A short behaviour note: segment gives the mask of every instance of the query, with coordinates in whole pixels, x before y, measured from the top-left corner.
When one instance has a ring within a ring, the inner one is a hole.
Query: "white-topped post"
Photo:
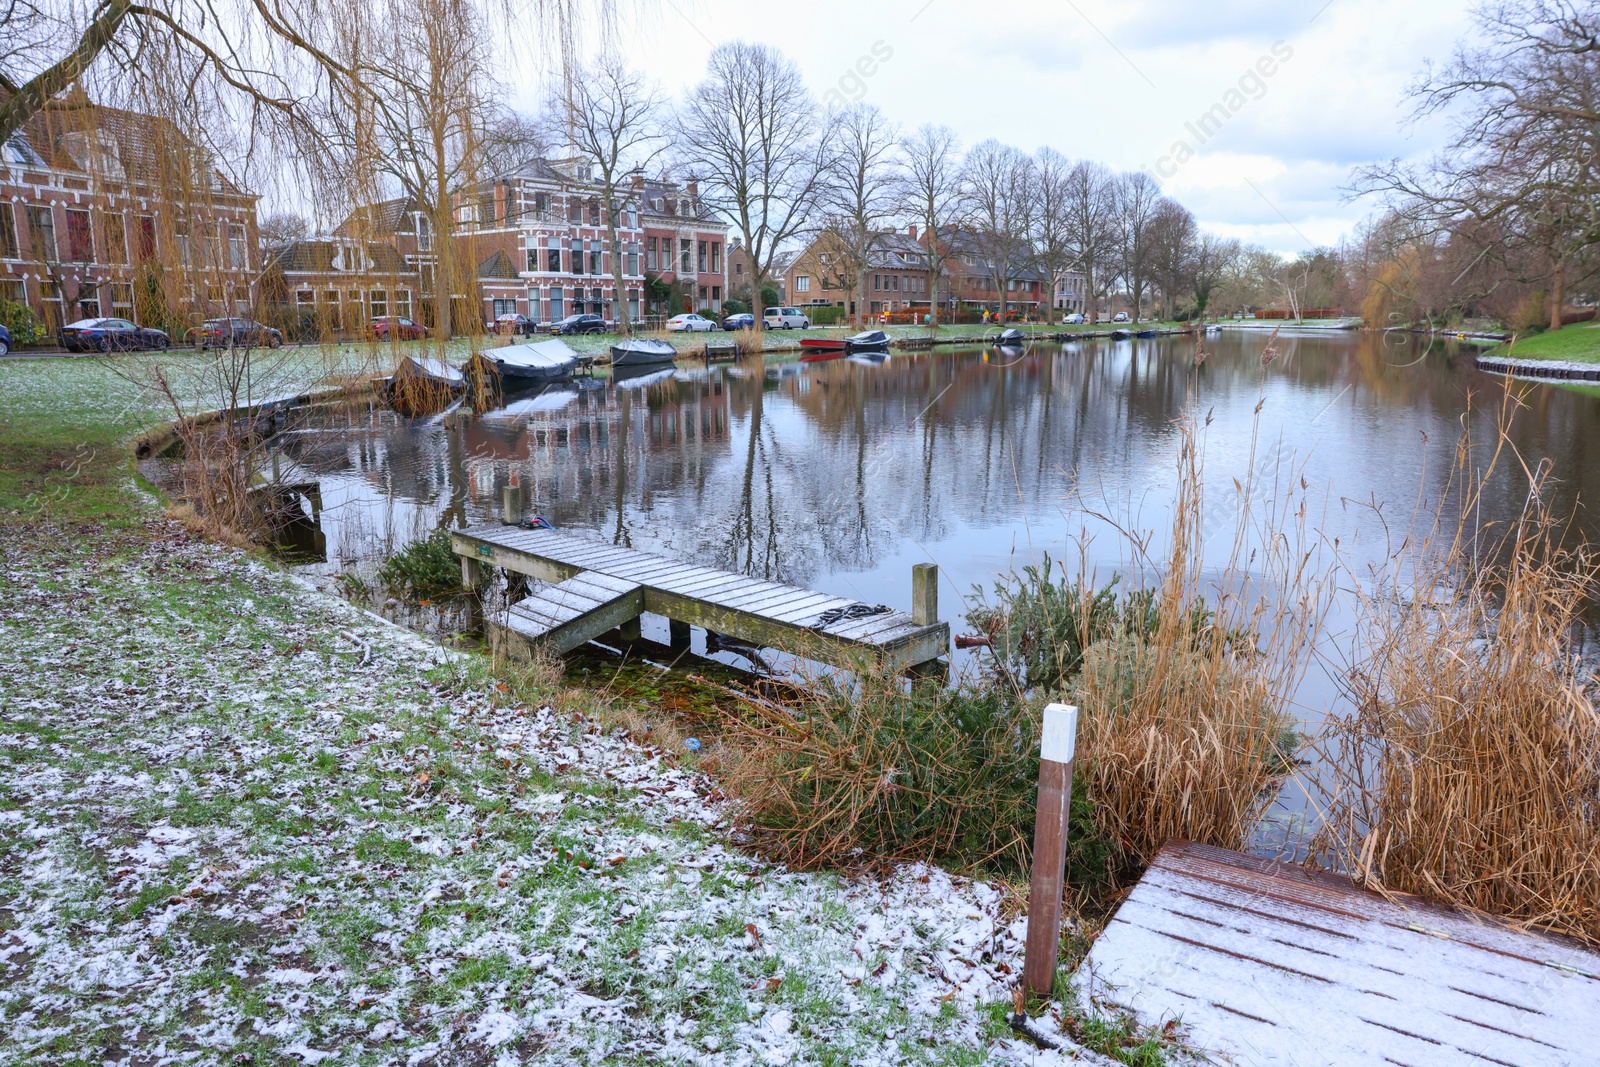
[[[1064,862],[1071,803],[1073,763],[1079,710],[1071,705],[1051,704],[1044,709],[1041,732],[1039,781],[1023,983],[1030,991],[1048,997],[1052,989],[1059,948],[1061,913],[1064,890]]]

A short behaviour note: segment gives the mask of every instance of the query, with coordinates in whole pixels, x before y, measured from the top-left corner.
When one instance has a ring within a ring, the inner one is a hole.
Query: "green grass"
[[[1524,338],[1518,338],[1512,343],[1490,350],[1486,355],[1503,357],[1600,363],[1600,324],[1575,324],[1556,331],[1549,331]]]

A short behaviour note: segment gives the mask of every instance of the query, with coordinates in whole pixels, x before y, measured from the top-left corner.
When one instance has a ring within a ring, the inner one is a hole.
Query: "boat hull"
[[[610,352],[612,368],[637,367],[660,367],[673,362],[677,355],[676,348],[664,342],[634,341],[611,346]]]

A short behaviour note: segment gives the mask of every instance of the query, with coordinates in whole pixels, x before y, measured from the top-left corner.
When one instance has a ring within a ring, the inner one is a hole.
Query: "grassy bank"
[[[1548,331],[1524,338],[1518,338],[1508,344],[1489,350],[1486,355],[1503,357],[1600,363],[1600,325],[1581,323],[1568,326],[1558,331]]]

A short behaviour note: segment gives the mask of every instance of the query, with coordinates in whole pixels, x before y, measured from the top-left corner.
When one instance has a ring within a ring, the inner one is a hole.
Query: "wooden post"
[[[912,619],[915,624],[921,626],[935,625],[938,621],[937,591],[938,587],[938,565],[924,563],[913,566],[912,611]]]
[[[691,644],[691,628],[689,623],[680,621],[676,619],[669,619],[669,645],[675,649],[688,649]]]
[[[462,579],[462,588],[469,592],[476,592],[482,582],[480,563],[475,558],[465,555],[460,555],[460,560]]]
[[[640,640],[642,635],[640,616],[636,615],[630,619],[619,624],[617,629],[624,641],[633,642]]]
[[[503,488],[502,505],[502,523],[508,525],[515,525],[520,522],[522,511],[519,487],[512,485],[508,485]]]
[[[1064,860],[1071,800],[1073,761],[1078,714],[1077,707],[1052,703],[1043,710],[1038,796],[1028,914],[1024,976],[1025,988],[1047,998],[1052,991],[1059,947],[1061,912],[1064,889]]]

